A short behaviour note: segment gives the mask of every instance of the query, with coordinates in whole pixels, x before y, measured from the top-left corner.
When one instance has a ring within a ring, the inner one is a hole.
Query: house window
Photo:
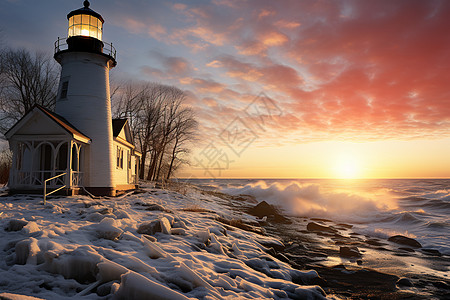
[[[123,149],[121,147],[117,146],[117,168],[123,169]]]
[[[68,80],[63,82],[62,83],[61,90],[60,99],[65,99],[67,98],[68,88],[69,81]]]
[[[129,149],[127,152],[128,165],[128,169],[131,169],[131,157]]]

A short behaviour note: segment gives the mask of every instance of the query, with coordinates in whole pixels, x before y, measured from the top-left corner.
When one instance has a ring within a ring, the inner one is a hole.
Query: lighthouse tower
[[[91,139],[91,143],[80,159],[81,168],[85,170],[84,186],[88,187],[93,194],[114,195],[115,191],[114,173],[115,169],[115,155],[113,143],[113,128],[112,124],[109,77],[109,70],[116,66],[115,51],[111,44],[103,43],[102,38],[104,20],[101,15],[89,8],[89,1],[84,1],[84,7],[70,12],[67,16],[69,22],[67,39],[57,39],[54,58],[62,67],[58,94],[55,109],[55,113],[64,118],[81,132]]]

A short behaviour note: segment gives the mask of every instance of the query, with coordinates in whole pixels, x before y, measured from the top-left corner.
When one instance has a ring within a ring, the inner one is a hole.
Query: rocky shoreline
[[[264,228],[269,235],[277,236],[282,240],[286,247],[271,250],[277,258],[289,263],[294,267],[300,269],[314,269],[319,273],[320,277],[314,284],[320,285],[328,294],[334,294],[347,299],[450,299],[450,277],[433,275],[449,265],[449,257],[434,249],[424,249],[420,243],[413,239],[398,235],[390,237],[385,240],[361,234],[353,230],[353,225],[334,222],[326,219],[299,217],[286,217],[279,210],[264,201],[245,211],[258,217],[260,225]],[[419,262],[429,266],[429,272],[421,271],[414,267]]]

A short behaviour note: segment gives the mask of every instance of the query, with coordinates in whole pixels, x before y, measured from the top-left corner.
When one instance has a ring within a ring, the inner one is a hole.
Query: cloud
[[[195,102],[199,110],[207,109],[208,113],[224,114],[220,103],[247,103],[262,90],[277,100],[287,114],[271,126],[287,135],[299,133],[323,138],[350,139],[405,138],[447,136],[450,123],[450,93],[448,89],[450,57],[450,18],[450,2],[413,0],[345,1],[323,0],[319,1],[213,0],[209,2],[188,2],[157,5],[151,19],[137,11],[137,17],[124,19],[122,26],[130,32],[144,32],[178,53],[174,56],[162,55],[157,65],[140,69],[144,73],[174,80],[203,100]]]

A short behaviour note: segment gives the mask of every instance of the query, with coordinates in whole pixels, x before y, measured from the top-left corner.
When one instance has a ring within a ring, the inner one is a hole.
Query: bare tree
[[[9,172],[11,167],[12,161],[12,152],[7,148],[3,148],[0,152],[0,185],[6,185],[8,182],[9,176]]]
[[[187,161],[179,157],[189,153],[188,144],[193,142],[196,137],[196,131],[199,123],[195,120],[194,113],[191,108],[183,108],[179,113],[176,119],[175,129],[171,138],[172,142],[171,146],[172,150],[171,154],[170,161],[167,172],[166,179],[169,180],[173,172],[177,169],[179,165],[183,163],[187,163]]]
[[[142,154],[140,178],[150,180],[169,179],[173,172],[180,163],[186,161],[181,158],[187,152],[188,136],[193,138],[197,122],[191,109],[183,106],[186,97],[185,93],[176,87],[157,84],[149,84],[138,86],[128,83],[117,93],[113,100],[115,117],[128,117],[135,141]]]
[[[0,132],[4,133],[7,130],[25,114],[33,105],[38,104],[53,110],[57,94],[59,73],[55,63],[51,57],[38,53],[33,55],[23,49],[18,50],[6,49],[2,51],[0,59]]]

